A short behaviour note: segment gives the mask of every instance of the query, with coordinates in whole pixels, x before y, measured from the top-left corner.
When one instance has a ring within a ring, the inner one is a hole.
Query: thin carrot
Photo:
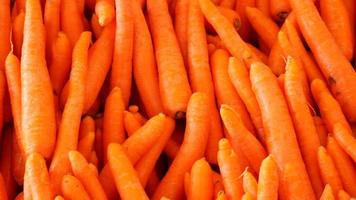
[[[95,132],[95,123],[94,119],[90,116],[85,116],[82,120],[80,125],[79,134],[79,139],[83,138],[85,136],[90,132]]]
[[[282,92],[278,85],[277,79],[269,68],[261,63],[252,63],[250,71],[250,77],[253,90],[256,95],[258,103],[261,109],[263,123],[267,147],[269,151],[274,157],[279,168],[279,169],[283,171],[286,164],[293,164],[298,172],[301,185],[294,183],[289,180],[285,180],[286,184],[290,184],[292,186],[290,191],[291,195],[299,193],[303,191],[301,195],[308,199],[315,199],[314,193],[305,168],[298,145],[291,117],[290,117],[287,104],[284,99]]]
[[[279,181],[278,168],[276,163],[272,156],[271,155],[269,156],[263,160],[260,171],[259,172],[258,187],[257,198],[258,200],[271,199],[278,199],[278,193]]]
[[[134,116],[131,112],[125,111],[124,112],[124,124],[125,130],[128,136],[130,136],[134,134],[142,125],[141,124]]]
[[[60,11],[61,9],[60,0],[54,0],[50,1],[46,1],[44,11],[44,23],[46,31],[46,48],[47,58],[53,59],[52,51],[52,47],[56,40],[58,33],[60,29]]]
[[[214,185],[213,184],[212,171],[208,162],[203,158],[198,160],[193,164],[190,175],[190,181],[188,197],[187,199],[192,200],[197,199],[208,200],[212,199],[213,195],[213,189]]]
[[[322,119],[318,116],[313,116],[314,122],[318,135],[320,143],[323,146],[325,146],[327,142],[327,136],[328,134],[324,123]]]
[[[139,179],[136,174],[136,173],[128,157],[126,156],[124,148],[117,144],[111,143],[108,148],[108,162],[114,178],[117,189],[119,191],[121,199],[125,200],[134,199],[148,199],[148,198],[143,188],[140,183]],[[127,187],[128,184],[131,187]]]
[[[176,3],[174,11],[174,28],[175,32],[179,45],[183,58],[186,69],[188,66],[188,40],[187,35],[188,37],[188,20],[189,0],[177,0]]]
[[[64,198],[69,199],[75,199],[90,200],[89,194],[85,191],[84,187],[80,181],[75,177],[71,175],[64,175],[62,181],[61,190]]]
[[[271,17],[279,23],[283,23],[284,21],[287,17],[291,11],[291,8],[289,3],[288,0],[270,0],[269,5],[270,9]]]
[[[143,13],[141,7],[135,2],[132,3],[132,8],[134,15],[134,25],[135,29],[141,31],[135,31],[134,38],[134,44],[133,67],[133,74],[138,91],[143,104],[147,113],[149,117],[156,115],[161,112],[163,112],[163,108],[159,88],[158,77],[153,46],[150,32]]]
[[[347,154],[352,158],[355,163],[356,161],[356,139],[353,137],[351,132],[345,126],[340,123],[336,123],[333,130],[334,136],[336,140],[338,143]]]
[[[334,200],[335,198],[333,194],[332,188],[331,187],[328,183],[327,185],[325,185],[323,192],[320,198],[320,200]]]
[[[343,55],[332,36],[325,25],[312,1],[306,0],[289,0],[293,10],[295,11],[295,15],[300,28],[318,63],[334,95],[335,95],[349,120],[354,122],[356,119],[356,108],[354,99],[356,99],[356,75],[355,75],[351,65]],[[314,36],[318,35],[318,37]]]
[[[219,167],[223,181],[224,186],[227,198],[230,199],[236,199],[236,200],[241,198],[243,194],[242,180],[241,175],[242,174],[244,169],[240,162],[240,158],[236,155],[231,146],[228,140],[223,138],[219,142],[218,161]]]
[[[251,26],[248,21],[246,14],[246,7],[255,7],[256,3],[256,0],[238,0],[236,1],[235,10],[237,11],[241,18],[241,27],[239,31],[239,33],[244,40],[250,42],[252,38],[252,31]],[[235,54],[234,56],[236,57]]]
[[[157,200],[164,196],[173,199],[178,199],[181,197],[183,197],[184,189],[183,181],[185,172],[189,171],[189,170],[195,161],[203,156],[206,149],[207,140],[209,132],[209,110],[208,97],[203,93],[196,92],[192,95],[190,99],[188,104],[186,126],[183,143],[179,150],[168,171],[160,183],[154,195],[153,194],[153,199]]]
[[[54,149],[56,136],[55,119],[54,102],[51,87],[50,80],[46,66],[45,55],[45,43],[44,26],[42,20],[42,14],[39,0],[28,0],[26,3],[26,7],[24,31],[24,37],[21,61],[21,81],[22,107],[21,105],[22,119],[21,121],[24,138],[24,149],[27,155],[33,152],[38,152],[46,158],[50,158]]]
[[[345,4],[344,0],[320,0],[319,4],[320,10],[320,14],[328,29],[332,35],[341,51],[345,57],[349,60],[353,59],[354,53],[354,33],[352,29],[351,20],[349,16],[348,9]]]
[[[84,30],[84,24],[83,24],[81,12],[79,7],[75,0],[61,0],[61,4],[60,17],[61,15],[60,21],[61,25],[61,29],[68,37],[70,41],[73,47],[80,36],[80,35]]]
[[[224,7],[231,9],[235,8],[235,6],[236,0],[221,0],[220,4],[219,5],[219,6]]]
[[[243,175],[243,188],[245,193],[249,193],[250,195],[256,199],[257,198],[258,184],[255,177],[248,171],[245,171]]]
[[[98,21],[101,26],[105,26],[111,22],[115,18],[115,14],[114,1],[110,0],[97,0],[95,6],[95,13],[98,17]]]
[[[168,12],[168,7],[165,0],[147,0],[148,15],[149,17],[154,45],[156,52],[156,57],[158,70],[159,84],[163,107],[165,111],[170,117],[179,118],[183,118],[186,111],[189,98],[191,95],[191,90],[189,84],[188,79],[184,65],[184,61],[181,52],[179,51],[179,47],[177,39],[174,33],[172,22]]]
[[[0,36],[0,70],[4,70],[5,61],[6,57],[10,51],[10,43],[11,25],[10,6],[10,0],[2,0],[0,4],[0,27],[1,31]]]
[[[95,138],[95,132],[89,132],[89,133],[78,141],[78,145],[77,149],[88,161],[92,152]]]
[[[337,195],[339,200],[350,200],[351,198],[351,197],[348,193],[343,190],[341,190],[337,193],[339,194]]]
[[[14,54],[19,57],[21,57],[21,52],[23,40],[24,21],[25,17],[25,13],[23,10],[13,19],[12,26],[12,41]]]

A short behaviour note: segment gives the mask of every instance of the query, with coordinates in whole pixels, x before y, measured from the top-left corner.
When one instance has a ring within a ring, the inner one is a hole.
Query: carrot
[[[211,56],[211,61],[212,73],[215,89],[215,93],[217,100],[219,106],[226,104],[232,107],[240,116],[248,130],[254,133],[254,129],[249,115],[241,99],[235,89],[229,78],[228,69],[228,63],[229,55],[227,51],[221,49],[217,49]]]
[[[130,105],[128,109],[128,111],[132,113],[135,117],[141,124],[142,126],[146,121],[147,123],[147,119],[139,112],[140,110],[138,106],[136,105]]]
[[[60,29],[60,13],[61,7],[60,0],[54,0],[52,1],[46,1],[44,11],[44,23],[46,31],[46,48],[47,58],[53,59],[52,51],[52,47],[55,42]]]
[[[32,200],[32,194],[30,182],[28,174],[30,172],[28,172],[29,170],[26,171],[25,169],[24,178],[23,188],[24,198],[26,200]]]
[[[115,14],[114,1],[110,0],[97,0],[95,6],[95,13],[98,17],[98,21],[101,26],[105,26],[111,22],[115,18]]]
[[[226,136],[231,142],[233,149],[241,148],[242,152],[246,157],[249,163],[253,170],[259,171],[260,167],[262,161],[267,155],[263,147],[260,143],[246,128],[243,124],[240,117],[238,115],[232,108],[226,105],[222,105],[220,109],[220,114],[226,129]]]
[[[273,45],[277,38],[277,36],[279,29],[278,25],[261,11],[259,9],[250,7],[246,7],[246,11],[245,12],[250,24],[257,33],[262,42],[267,45],[267,48],[271,49]]]
[[[177,39],[183,58],[186,69],[187,69],[188,65],[188,20],[189,0],[177,0],[176,3],[174,10],[174,28]]]
[[[124,125],[123,121],[124,113],[125,106],[122,93],[120,89],[121,88],[117,87],[113,88],[106,100],[105,105],[103,121],[103,151],[105,156],[106,154],[108,145],[113,142],[118,143],[122,143],[125,139]],[[104,158],[104,159],[106,163],[106,155]]]
[[[165,120],[165,125],[164,130],[161,134],[156,142],[148,152],[139,160],[135,166],[136,171],[142,185],[143,186],[145,187],[148,181],[150,175],[154,169],[156,163],[159,158],[159,157],[171,136],[174,130],[175,126],[175,121],[168,117]]]
[[[320,10],[320,14],[328,29],[332,35],[341,51],[345,57],[349,60],[353,59],[354,53],[354,34],[352,29],[351,20],[349,16],[348,8],[346,6],[344,0],[322,0],[319,2]]]
[[[224,186],[227,198],[230,199],[239,199],[241,198],[243,194],[242,179],[240,176],[243,172],[244,168],[241,164],[240,159],[235,153],[227,139],[221,139],[219,142],[218,161],[219,167],[223,181]]]
[[[80,181],[75,177],[71,175],[64,175],[62,181],[61,190],[64,197],[64,198],[69,199],[77,199],[90,200],[89,194],[85,191],[84,187]]]
[[[91,27],[94,34],[96,38],[99,38],[104,28],[105,27],[103,27],[100,25],[98,20],[99,20],[97,15],[94,13],[91,18]]]
[[[70,41],[72,46],[74,46],[77,40],[79,39],[80,35],[84,30],[84,25],[81,14],[81,11],[78,5],[75,0],[61,0],[60,17],[61,15],[60,21],[61,25],[61,29],[68,37]]]
[[[67,80],[70,73],[71,66],[72,52],[72,48],[69,39],[65,33],[63,32],[58,32],[51,46],[51,60],[49,68],[49,74],[50,76],[53,89],[56,94],[60,94]]]
[[[343,150],[352,158],[355,163],[356,161],[356,140],[352,135],[352,134],[345,126],[340,123],[336,123],[334,126],[334,131],[333,129],[334,136],[336,140]]]
[[[184,187],[183,182],[185,172],[189,171],[189,170],[195,161],[203,156],[206,149],[207,140],[209,132],[209,110],[208,97],[203,93],[196,92],[192,95],[190,99],[188,104],[186,126],[183,143],[179,150],[168,171],[160,183],[153,196],[153,199],[159,199],[164,196],[173,199],[178,199],[183,196],[184,191]]]
[[[88,161],[92,152],[95,138],[95,132],[89,132],[88,134],[79,140],[77,149]]]
[[[38,153],[32,153],[28,155],[26,163],[26,171],[25,173],[27,174],[28,182],[31,183],[30,187],[32,199],[35,200],[51,200],[55,197],[51,188],[51,184],[49,176],[44,158]],[[27,1],[26,5],[27,11],[30,9],[28,1]],[[26,196],[26,191],[25,194],[25,199],[27,199]]]
[[[21,107],[22,117],[21,121],[24,138],[24,149],[27,155],[33,152],[38,152],[46,158],[50,158],[54,149],[56,136],[54,104],[49,75],[46,67],[45,54],[45,40],[44,29],[40,4],[39,0],[28,0],[26,3],[26,8],[24,30],[24,37],[21,61],[21,85],[22,103]]]
[[[314,122],[318,135],[320,143],[323,146],[325,146],[327,142],[327,131],[323,121],[320,117],[316,116],[313,116]]]
[[[222,138],[223,132],[219,115],[216,105],[215,99],[214,88],[209,62],[209,55],[207,50],[207,46],[206,37],[204,26],[204,18],[202,12],[200,11],[199,4],[198,0],[191,0],[189,4],[188,21],[188,28],[187,32],[188,36],[188,60],[189,68],[188,66],[190,82],[193,92],[204,92],[208,96],[210,109],[211,113],[210,117],[211,121],[211,130],[209,136],[207,148],[206,157],[209,162],[216,163],[216,156],[218,149],[218,141]]]
[[[56,200],[65,200],[62,196],[58,195],[53,199]]]
[[[342,182],[340,176],[332,159],[324,147],[319,147],[318,152],[318,160],[321,176],[324,183],[324,184],[328,184],[331,186],[334,195],[337,195],[337,192],[343,188]]]
[[[271,17],[279,23],[283,23],[284,21],[287,17],[291,11],[291,7],[288,1],[289,0],[270,0],[269,5],[270,9]]]
[[[343,55],[326,26],[319,15],[317,10],[312,1],[306,0],[289,0],[292,8],[295,12],[295,15],[300,28],[320,67],[331,88],[331,90],[338,100],[346,115],[350,121],[355,121],[356,117],[356,106],[354,105],[356,96],[356,75],[355,75],[351,65]],[[318,34],[318,38],[314,36]]]
[[[251,55],[251,53],[247,46],[236,31],[233,25],[221,14],[216,6],[209,0],[199,0],[200,6],[203,13],[208,22],[212,25],[220,37],[226,47],[230,52],[234,56],[238,58],[249,58]],[[244,24],[243,18],[239,12],[241,19],[241,23]],[[247,30],[242,28],[246,26],[242,26],[240,30]]]
[[[326,186],[325,184],[324,190],[321,197],[320,196],[320,200],[334,200],[335,198],[333,194],[333,192],[331,187],[328,183]]]
[[[261,110],[267,147],[269,151],[274,157],[279,168],[279,169],[283,171],[286,164],[293,164],[298,172],[300,183],[298,184],[294,183],[287,179],[283,184],[290,184],[291,188],[291,195],[299,193],[307,199],[315,199],[315,198],[300,152],[294,130],[292,120],[289,114],[287,103],[285,101],[281,90],[278,85],[277,79],[269,68],[261,63],[256,62],[251,65],[250,76],[252,87]]]
[[[21,52],[23,40],[24,21],[25,16],[25,12],[23,10],[19,12],[19,14],[13,19],[12,26],[12,34],[11,39],[12,41],[14,54],[19,57],[21,57]]]
[[[339,194],[337,195],[339,200],[350,200],[351,198],[351,196],[343,190],[341,190],[337,193]]]
[[[260,171],[259,172],[259,176],[257,194],[257,198],[258,200],[269,199],[278,199],[278,191],[279,183],[278,168],[276,163],[272,156],[270,155],[263,160]]]
[[[240,60],[236,58],[232,57],[230,57],[229,61],[228,70],[229,76],[232,83],[245,105],[251,117],[253,123],[257,131],[260,140],[264,141],[264,135],[262,119],[261,115],[261,111],[258,105],[255,94],[253,93],[252,88],[249,77],[249,73],[246,68],[245,64]]]
[[[266,55],[254,46],[248,43],[246,43],[249,48],[251,51],[252,56],[259,59],[260,60],[264,63],[266,64],[268,63],[268,59],[267,55]]]
[[[151,197],[155,191],[160,181],[160,176],[159,178],[158,174],[156,170],[155,171],[154,170],[150,176],[149,180],[145,189],[147,194],[147,195]],[[163,199],[161,198],[168,200],[169,200],[168,198],[164,197],[160,198]]]
[[[124,148],[118,144],[111,143],[108,148],[108,162],[114,178],[117,189],[119,191],[121,199],[125,200],[132,199],[148,199],[147,195],[142,187],[134,169],[128,157],[126,156]],[[128,184],[131,187],[127,187]]]
[[[132,4],[132,8],[134,15],[134,25],[135,29],[141,31],[135,31],[134,38],[134,44],[133,67],[133,74],[138,91],[143,104],[147,113],[149,117],[156,115],[161,112],[163,112],[163,108],[159,90],[159,87],[157,71],[155,59],[153,46],[150,32],[143,13],[141,9],[137,3],[134,0]]]
[[[4,180],[7,195],[9,199],[14,199],[16,192],[16,183],[12,174],[12,164],[11,162],[13,153],[12,155],[13,132],[12,128],[7,128],[2,138],[1,160],[0,165],[0,169],[2,176]]]
[[[198,160],[193,164],[191,171],[188,198],[186,199],[198,199],[207,200],[212,199],[213,195],[213,189],[214,185],[213,184],[212,171],[208,162],[203,158]]]
[[[208,45],[208,50],[209,56],[216,50],[216,46],[214,44],[210,43]]]
[[[110,168],[108,164],[104,166],[99,175],[99,180],[103,188],[108,199],[118,199],[119,197],[119,195],[115,185],[115,181],[114,180]]]
[[[90,168],[86,160],[85,159],[79,152],[75,151],[70,151],[68,155],[74,176],[82,183],[85,189],[88,193],[91,199],[101,199],[106,200],[107,198],[95,172]]]
[[[94,119],[90,116],[85,116],[82,120],[80,125],[79,134],[79,139],[83,138],[84,137],[89,133],[91,132],[95,132],[95,123]]]
[[[124,112],[124,125],[127,135],[130,136],[134,134],[142,125],[141,124],[134,116],[131,112],[125,111]]]
[[[107,74],[109,71],[112,62],[113,54],[115,31],[115,24],[114,22],[107,25],[103,30],[100,36],[90,49],[89,52],[88,69],[87,73],[86,88],[85,110],[87,113],[93,105],[98,96],[99,92],[103,85]]]
[[[351,132],[351,129],[349,124],[341,109],[340,105],[336,99],[331,95],[325,83],[320,80],[316,79],[311,84],[311,89],[313,96],[315,100],[318,105],[323,121],[324,119],[325,125],[326,127],[329,132],[333,132],[333,125],[339,122]],[[329,111],[332,110],[332,112]]]
[[[258,184],[255,178],[249,171],[245,171],[243,175],[243,188],[245,193],[249,193],[255,199],[257,198]]]
[[[239,31],[239,33],[244,40],[245,41],[251,41],[252,37],[251,35],[252,33],[251,25],[249,24],[248,19],[246,15],[246,7],[255,7],[256,3],[256,0],[242,0],[238,1],[238,0],[236,1],[235,10],[237,11],[241,18],[241,27]],[[234,56],[236,57],[235,54]]]
[[[239,14],[232,8],[230,8],[219,6],[218,9],[223,16],[228,19],[230,23],[234,26],[235,30],[238,31],[241,27],[241,20]],[[204,23],[206,24],[206,28],[209,33],[216,34],[216,32],[214,28],[208,23]]]
[[[11,25],[10,6],[10,0],[2,0],[0,4],[0,27],[1,31],[0,36],[0,70],[4,70],[5,61],[6,57],[10,51],[10,43]]]
[[[219,5],[219,6],[224,7],[231,9],[235,8],[235,6],[236,0],[221,0],[220,4]]]
[[[268,57],[268,61],[267,63],[268,65],[271,69],[273,73],[277,76],[284,73],[285,71],[285,65],[283,51],[280,45],[279,44],[278,39],[274,44],[270,51],[270,53]]]
[[[345,190],[353,196],[355,196],[356,194],[356,170],[351,159],[348,156],[341,148],[334,138],[330,136],[329,138],[328,136],[327,147],[327,151],[330,156],[332,159],[338,171]]]
[[[131,86],[132,58],[133,49],[134,27],[134,18],[132,12],[131,1],[115,0],[116,12],[116,27],[113,58],[113,63],[111,73],[111,81],[110,79],[111,90],[115,87],[120,87],[124,101],[126,106],[128,105],[131,90]]]
[[[316,196],[320,196],[323,190],[323,186],[318,167],[317,162],[317,156],[318,148],[320,145],[319,137],[308,105],[308,102],[303,90],[302,81],[297,64],[294,59],[289,57],[287,61],[285,81],[284,88],[286,98],[290,111],[294,124],[299,145],[309,177],[313,187]]]
[[[4,200],[8,199],[7,193],[4,180],[2,175],[0,172],[0,195],[1,199],[6,199]]]
[[[161,95],[163,107],[168,116],[176,118],[183,118],[186,111],[188,100],[191,95],[191,91],[184,65],[183,57],[179,50],[178,40],[175,36],[171,19],[168,12],[168,6],[164,0],[152,1],[154,0],[148,0],[147,3],[148,14],[150,21],[152,35],[156,52],[156,56],[158,71],[160,93]]]

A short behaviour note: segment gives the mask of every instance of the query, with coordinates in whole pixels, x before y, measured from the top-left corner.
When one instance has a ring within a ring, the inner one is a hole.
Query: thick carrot
[[[277,22],[282,24],[287,17],[291,11],[291,8],[289,3],[288,0],[270,0],[269,3],[270,13],[272,18],[277,21]]]
[[[271,155],[269,156],[263,160],[259,174],[258,184],[257,197],[258,200],[271,199],[278,199],[278,192],[279,182],[278,167],[275,161]]]
[[[80,125],[79,134],[79,139],[83,138],[85,136],[90,132],[95,132],[95,123],[94,119],[90,116],[85,116],[82,120]]]
[[[257,198],[258,184],[255,177],[249,171],[245,171],[243,175],[243,188],[245,193],[249,193],[250,195],[256,199]]]
[[[230,107],[226,105],[222,105],[220,109],[220,114],[223,122],[226,129],[226,136],[231,142],[233,149],[241,148],[242,152],[246,157],[250,165],[254,171],[259,171],[260,167],[262,161],[267,155],[264,148],[259,141],[255,138],[251,132],[249,132],[243,124],[241,119],[237,113]]]
[[[188,31],[188,20],[189,0],[177,0],[176,3],[174,10],[174,28],[175,32],[184,61],[185,67],[188,67]]]
[[[177,39],[174,33],[172,22],[168,12],[168,6],[164,0],[147,0],[148,15],[149,17],[154,45],[156,52],[156,57],[158,70],[159,84],[163,107],[165,111],[170,117],[179,118],[183,118],[187,108],[187,105],[191,92],[186,72],[182,55],[180,51]]]
[[[243,194],[242,180],[241,175],[242,174],[244,169],[240,161],[240,157],[237,156],[231,146],[228,140],[223,138],[219,142],[218,161],[219,167],[223,181],[224,186],[227,198],[236,200],[241,198]]]
[[[345,190],[353,196],[356,196],[356,169],[354,165],[353,166],[353,162],[348,156],[341,148],[334,138],[332,137],[328,137],[327,146],[327,151],[330,156],[334,162],[335,165],[338,171]]]
[[[80,35],[84,30],[84,26],[80,9],[76,1],[74,0],[61,0],[60,6],[61,4],[60,17],[61,15],[60,21],[61,25],[61,29],[68,37],[73,47],[80,36]]]
[[[339,200],[350,200],[351,198],[351,197],[348,193],[343,190],[341,190],[337,193],[339,194],[337,195]]]
[[[320,0],[319,2],[320,14],[328,29],[332,35],[341,51],[345,57],[349,60],[353,59],[354,53],[354,33],[352,29],[351,20],[349,16],[348,7],[347,9],[346,5],[343,0]]]
[[[77,151],[78,150],[88,161],[90,159],[91,153],[93,149],[95,138],[95,132],[89,132],[89,133],[78,141]]]
[[[289,0],[298,22],[299,26],[321,69],[334,95],[335,95],[349,120],[354,122],[356,119],[356,108],[355,104],[356,94],[356,76],[351,65],[343,55],[329,31],[319,15],[317,10],[312,1],[308,0]],[[318,35],[318,37],[314,36]]]
[[[214,87],[209,62],[209,57],[206,39],[204,24],[204,18],[202,13],[199,7],[199,2],[196,0],[191,0],[189,4],[188,21],[188,28],[187,32],[188,36],[188,54],[189,74],[190,82],[193,92],[204,92],[208,96],[210,109],[211,113],[210,117],[211,119],[211,127],[208,142],[206,157],[209,162],[216,163],[216,156],[218,149],[218,141],[222,138],[223,132],[215,100]]]
[[[326,184],[324,188],[323,192],[320,198],[320,200],[334,200],[335,198],[333,194],[333,192],[331,186],[328,184]]]
[[[187,196],[187,199],[192,200],[197,199],[208,200],[212,199],[213,195],[213,188],[214,188],[211,168],[208,162],[203,158],[199,160],[198,160],[193,164],[190,175],[190,183],[189,192]]]
[[[343,189],[343,187],[341,179],[339,173],[336,168],[335,164],[330,156],[327,152],[325,148],[321,146],[318,150],[318,160],[321,176],[324,183],[324,184],[328,184],[331,186],[334,195],[337,195],[338,191],[342,189]]]
[[[23,10],[13,19],[12,26],[12,34],[11,39],[12,41],[14,54],[19,57],[21,57],[21,52],[23,40],[24,21],[25,16],[25,12]]]
[[[0,69],[4,71],[5,60],[7,56],[10,51],[10,43],[11,25],[10,6],[10,0],[1,0],[0,5],[0,30],[1,28],[0,37]]]
[[[250,7],[246,7],[246,15],[249,21],[249,22],[253,28],[257,33],[262,42],[267,45],[268,48],[271,49],[273,45],[277,38],[277,36],[279,29],[278,25],[270,18],[257,8]]]
[[[224,7],[231,9],[235,8],[235,6],[236,0],[221,0],[220,4],[219,5],[219,6]]]
[[[156,115],[161,112],[163,112],[163,108],[159,90],[158,76],[157,71],[154,52],[151,36],[150,32],[143,13],[141,8],[134,0],[132,3],[132,8],[134,15],[134,24],[135,30],[141,30],[139,31],[135,31],[134,38],[134,44],[133,67],[133,74],[138,91],[143,104],[147,113],[149,117]]]
[[[205,151],[208,138],[209,130],[209,110],[208,97],[203,93],[196,92],[192,95],[190,99],[188,104],[186,126],[183,143],[179,150],[168,171],[160,183],[153,196],[153,199],[157,200],[164,196],[173,199],[178,199],[183,197],[184,189],[183,181],[185,172],[188,172],[195,161],[203,156]]]
[[[116,27],[114,47],[113,60],[110,81],[111,89],[115,87],[120,87],[124,101],[126,106],[128,105],[131,91],[132,67],[133,42],[134,34],[134,19],[132,11],[131,1],[119,0],[115,0],[116,12]]]
[[[249,41],[249,43],[252,39],[252,30],[251,26],[248,21],[248,19],[246,15],[246,7],[255,7],[256,3],[256,0],[238,0],[236,1],[235,10],[237,11],[241,18],[241,27],[239,31],[239,33],[244,40],[245,41]],[[235,54],[234,56],[236,57]]]
[[[82,183],[85,189],[88,193],[91,199],[99,199],[106,200],[107,198],[103,189],[99,181],[97,176],[93,170],[90,167],[85,159],[79,152],[75,151],[69,151],[68,155],[74,176]]]
[[[309,108],[308,102],[303,90],[302,81],[302,77],[300,76],[299,69],[294,59],[289,57],[287,61],[286,72],[285,76],[284,89],[286,98],[290,111],[294,124],[299,145],[309,177],[313,187],[316,196],[320,196],[323,190],[323,186],[320,175],[317,162],[317,156],[318,148],[320,145],[319,137]]]
[[[44,11],[44,21],[46,32],[46,48],[47,58],[53,59],[52,51],[52,47],[56,40],[58,33],[60,29],[60,16],[61,4],[60,6],[61,1],[59,0],[54,0],[50,1],[46,1]]]
[[[6,199],[4,200],[8,199],[7,193],[4,180],[2,175],[0,172],[0,198],[2,199]]]
[[[251,83],[249,77],[249,73],[244,63],[239,59],[234,57],[230,57],[229,61],[228,70],[229,76],[232,83],[245,105],[251,117],[251,119],[257,131],[259,137],[263,142],[264,140],[263,124],[262,122],[261,111],[258,105],[255,94],[253,93]]]
[[[228,63],[229,55],[226,50],[218,49],[211,56],[211,60],[212,74],[214,82],[215,89],[215,93],[217,100],[219,106],[226,104],[232,107],[240,116],[248,130],[254,133],[254,129],[249,115],[244,104],[239,96],[229,78],[228,69]]]
[[[26,174],[28,179],[28,183],[32,185],[30,185],[31,195],[33,200],[51,200],[54,198],[54,194],[51,188],[51,184],[47,168],[46,163],[43,157],[38,153],[32,153],[28,155],[26,163]],[[27,12],[29,9],[29,1],[28,0],[26,4]],[[26,190],[25,193],[25,199],[27,199],[26,196]]]
[[[296,184],[287,179],[283,184],[291,184],[291,195],[299,193],[307,199],[315,199],[312,187],[304,165],[295,134],[291,117],[290,117],[287,104],[284,99],[282,92],[278,85],[277,79],[269,68],[261,63],[252,63],[250,71],[250,77],[253,90],[256,94],[257,100],[261,109],[263,123],[264,125],[265,138],[268,150],[273,155],[280,170],[283,171],[286,164],[293,164],[298,172],[300,181],[301,184]]]
[[[28,0],[26,3],[26,8],[24,30],[24,37],[21,61],[21,95],[22,103],[21,107],[22,117],[21,121],[24,138],[24,149],[27,155],[33,152],[37,152],[41,154],[46,158],[50,158],[54,149],[56,136],[54,103],[49,75],[47,70],[45,58],[45,43],[44,26],[42,20],[42,14],[39,0]]]
[[[113,88],[106,100],[105,104],[103,122],[103,149],[104,155],[108,154],[107,153],[107,148],[110,143],[120,143],[124,142],[125,138],[124,125],[124,121],[123,121],[125,105],[123,98],[122,92],[121,92],[120,88],[116,87],[114,88]],[[106,163],[106,156],[105,156],[104,160]]]
[[[333,133],[336,140],[343,150],[352,158],[355,163],[356,161],[356,139],[353,137],[351,132],[345,126],[340,123],[336,123],[334,126]]]
[[[110,0],[97,0],[95,6],[95,13],[98,17],[98,21],[101,26],[105,26],[114,20],[115,16],[115,12],[114,1]]]
[[[58,32],[58,33],[52,43],[50,52],[51,54],[51,59],[52,57],[49,67],[49,73],[51,80],[52,86],[55,93],[59,95],[61,92],[67,80],[70,73],[71,65],[72,53],[72,49],[71,44],[68,37],[67,36],[64,32]]]
[[[327,144],[327,138],[328,134],[324,123],[322,119],[318,116],[313,116],[315,126],[318,134],[319,140],[321,145],[324,146]]]
[[[65,175],[62,180],[61,189],[62,193],[64,198],[69,199],[75,199],[90,200],[89,194],[85,191],[84,187],[80,181],[75,177],[71,175]]]
[[[108,148],[108,162],[114,178],[117,189],[119,191],[121,199],[125,200],[134,199],[140,200],[141,199],[148,199],[148,198],[143,188],[140,183],[139,179],[128,157],[126,156],[124,148],[117,144],[111,143]]]

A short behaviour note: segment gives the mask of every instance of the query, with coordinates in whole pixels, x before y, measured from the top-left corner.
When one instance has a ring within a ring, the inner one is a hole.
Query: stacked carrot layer
[[[0,199],[51,200],[109,200],[113,199],[194,200],[275,200],[280,199],[317,200],[349,200],[356,196],[356,74],[352,65],[355,59],[356,1],[350,0],[106,0],[0,0]]]

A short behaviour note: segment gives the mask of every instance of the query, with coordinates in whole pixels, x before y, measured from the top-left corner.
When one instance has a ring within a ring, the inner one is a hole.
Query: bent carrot
[[[188,197],[187,199],[191,200],[198,199],[207,200],[212,199],[213,195],[213,184],[212,171],[208,162],[203,158],[199,160],[198,160],[193,164],[190,175],[190,180]]]
[[[275,161],[271,155],[270,155],[263,160],[259,173],[257,196],[257,200],[274,199],[278,199],[278,192],[279,184],[278,167]]]
[[[61,189],[62,193],[64,198],[69,199],[75,199],[90,200],[90,198],[88,194],[85,190],[84,187],[80,181],[75,177],[71,175],[65,175],[62,180]]]
[[[347,154],[352,158],[355,163],[356,161],[356,139],[353,137],[351,132],[345,126],[340,123],[336,123],[334,126],[333,131],[334,136],[336,140],[338,143]]]

